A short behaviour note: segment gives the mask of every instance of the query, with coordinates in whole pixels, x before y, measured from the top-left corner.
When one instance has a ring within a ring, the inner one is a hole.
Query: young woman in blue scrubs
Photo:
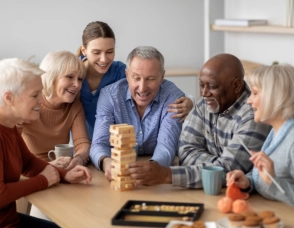
[[[88,24],[83,32],[82,40],[83,44],[78,50],[77,54],[84,63],[86,68],[86,80],[83,81],[82,87],[80,93],[80,98],[83,103],[86,119],[88,132],[90,139],[92,139],[95,122],[96,109],[100,91],[102,88],[119,80],[126,77],[125,72],[126,65],[119,61],[114,61],[115,53],[115,37],[114,33],[107,23],[96,21]],[[182,122],[189,113],[193,106],[193,103],[190,98],[182,97],[174,102],[171,106],[178,113],[172,117],[175,118],[180,118]]]

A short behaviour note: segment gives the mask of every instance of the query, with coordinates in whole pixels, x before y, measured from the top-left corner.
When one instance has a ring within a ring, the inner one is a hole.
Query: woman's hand
[[[258,152],[250,151],[252,155],[253,156],[249,159],[253,162],[255,168],[257,168],[259,172],[259,176],[263,179],[263,181],[269,185],[273,182],[271,180],[268,176],[264,171],[265,170],[273,177],[275,176],[274,165],[273,161],[263,152]]]
[[[178,99],[173,103],[175,104],[170,104],[169,107],[168,112],[174,112],[178,114],[173,115],[172,118],[181,118],[180,122],[183,122],[188,115],[191,110],[193,107],[193,103],[191,99],[186,97],[182,97]]]
[[[82,157],[78,156],[76,156],[72,159],[71,160],[69,164],[65,169],[66,170],[70,170],[76,166],[79,165],[83,166],[84,165],[84,161],[83,161]]]
[[[79,165],[78,165],[74,167],[74,168],[67,172],[67,174],[65,176],[65,180],[69,182],[70,183],[79,183],[83,181],[84,181],[85,185],[86,184],[90,183],[92,179],[92,176],[91,171],[87,168],[83,166]]]
[[[63,156],[59,157],[56,159],[50,162],[49,163],[56,167],[63,169],[66,169],[69,165],[72,159],[71,157],[66,157]]]
[[[227,173],[226,178],[226,182],[228,186],[231,182],[235,182],[236,186],[237,186],[242,189],[246,189],[246,188],[250,187],[250,182],[249,180],[241,170],[234,170],[232,171]]]
[[[47,178],[48,183],[48,187],[53,185],[59,183],[60,179],[60,177],[58,171],[51,165],[47,165],[44,170],[40,173],[41,175],[45,176],[46,180]]]

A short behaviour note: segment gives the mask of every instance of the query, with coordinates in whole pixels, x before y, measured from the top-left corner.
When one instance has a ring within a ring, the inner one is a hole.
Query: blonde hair
[[[261,104],[262,109],[263,107],[263,113],[260,121],[270,120],[275,118],[279,116],[284,119],[294,118],[294,100],[291,96],[294,90],[294,67],[290,65],[273,65],[271,66],[262,66],[250,72],[247,77],[247,82],[250,87],[255,86],[262,91]]]
[[[77,73],[79,74],[81,78],[85,79],[85,73],[86,73],[84,65],[81,60],[79,60],[77,56],[76,56],[72,53],[68,51],[54,51],[47,54],[42,61],[40,65],[40,68],[46,72],[46,73],[42,75],[43,90],[43,94],[46,96],[50,97],[53,95],[54,87],[53,82],[58,78],[68,74]]]
[[[13,93],[14,95],[18,95],[21,94],[29,82],[42,75],[45,72],[40,69],[36,65],[17,58],[12,58],[10,59],[4,59],[0,61],[0,106],[4,106],[4,101],[3,96],[5,92],[9,91]]]

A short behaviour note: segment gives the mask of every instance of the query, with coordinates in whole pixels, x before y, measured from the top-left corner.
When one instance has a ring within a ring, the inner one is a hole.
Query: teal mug
[[[220,192],[223,184],[224,170],[222,167],[218,166],[207,166],[202,168],[202,183],[204,191],[207,195],[218,195]]]

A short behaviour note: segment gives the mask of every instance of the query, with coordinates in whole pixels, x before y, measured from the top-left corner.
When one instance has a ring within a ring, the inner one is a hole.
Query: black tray
[[[196,203],[167,202],[153,201],[144,201],[128,200],[123,206],[115,215],[112,219],[111,222],[112,225],[133,226],[165,227],[170,220],[180,220],[184,218],[184,221],[193,221],[197,220],[200,216],[204,209],[204,204]],[[182,207],[180,211],[165,211],[168,210],[172,210],[171,206],[178,207]],[[189,211],[182,208],[193,207],[197,207],[197,211]],[[140,205],[139,209],[134,208],[135,205]],[[148,218],[149,221],[142,221]]]

